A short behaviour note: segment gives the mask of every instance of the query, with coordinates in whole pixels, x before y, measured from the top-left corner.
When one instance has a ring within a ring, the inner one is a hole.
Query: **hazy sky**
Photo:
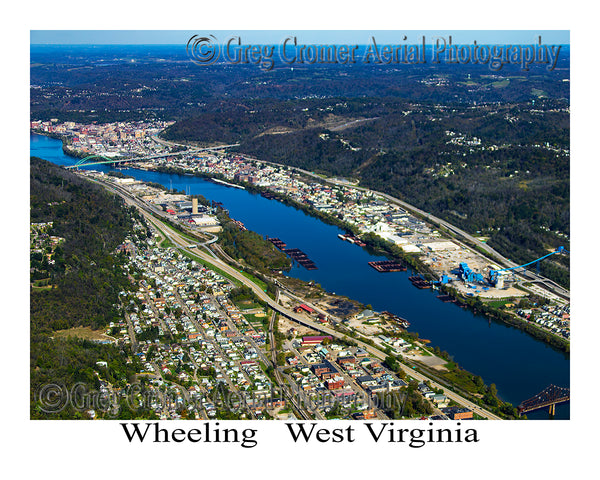
[[[436,38],[442,37],[447,40],[450,35],[454,44],[472,44],[474,40],[479,44],[528,44],[537,43],[540,35],[544,44],[570,44],[570,34],[568,30],[438,30],[400,30],[396,31],[382,30],[357,30],[353,31],[337,30],[239,30],[235,31],[217,30],[187,31],[157,30],[32,30],[30,34],[30,44],[174,44],[178,45],[185,44],[192,35],[213,35],[220,43],[224,43],[233,36],[239,36],[244,44],[261,43],[279,44],[289,36],[296,36],[299,44],[368,44],[373,35],[378,44],[421,43],[423,35],[427,43],[434,43]]]

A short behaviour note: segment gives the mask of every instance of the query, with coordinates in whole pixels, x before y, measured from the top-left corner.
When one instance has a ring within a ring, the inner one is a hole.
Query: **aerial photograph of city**
[[[418,63],[449,47],[451,36],[431,46],[414,44],[415,63],[408,63],[407,45],[390,46],[374,34],[366,45],[300,45],[301,34],[283,39],[281,64],[271,46],[272,69],[263,66],[266,47],[245,42],[243,33],[222,39],[221,56],[201,65],[216,43],[177,45],[44,45],[31,32],[31,418],[204,419],[473,419],[569,418],[569,348],[570,326],[569,259],[569,45],[546,45],[538,34],[527,71],[513,61],[514,49],[508,44],[458,50],[438,63]],[[495,57],[502,68],[489,69]]]
[[[567,29],[459,30],[257,29],[248,27],[183,30],[32,29],[28,32],[29,128],[28,202],[29,260],[28,384],[30,434],[51,438],[47,429],[65,429],[82,441],[100,432],[121,453],[180,455],[174,447],[192,444],[180,456],[197,451],[226,463],[236,456],[253,463],[252,449],[305,446],[307,457],[326,454],[322,464],[342,462],[335,443],[366,459],[381,448],[382,459],[403,447],[426,471],[433,452],[475,456],[497,429],[512,431],[502,444],[522,435],[555,447],[559,461],[562,436],[574,435],[571,395],[571,180],[571,31]],[[587,319],[576,308],[574,329]]]

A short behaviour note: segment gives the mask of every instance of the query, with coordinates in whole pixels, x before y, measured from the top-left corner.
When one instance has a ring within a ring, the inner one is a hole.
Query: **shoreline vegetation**
[[[424,364],[403,358],[390,355],[385,363],[393,369],[400,362],[410,366],[417,371],[433,377],[437,381],[452,388],[473,402],[488,409],[505,418],[519,418],[516,408],[511,404],[503,401],[497,397],[497,390],[495,384],[486,385],[480,377],[460,367],[447,352],[442,352],[439,348],[429,345],[426,351],[430,349],[432,353],[447,361],[444,371],[433,371]],[[273,282],[260,272],[249,265],[243,269],[265,283],[269,294],[273,296],[275,292]],[[358,338],[374,346],[374,341],[357,332],[351,331],[345,328],[347,341],[352,344],[354,338]],[[426,344],[425,340],[419,341],[418,333],[405,331],[404,336],[414,341]],[[169,226],[178,230],[185,231],[188,235],[192,234],[174,222],[168,222]],[[324,221],[332,219],[322,214],[316,217]],[[312,214],[311,209],[306,207],[306,213]],[[332,224],[343,225],[343,222],[336,221]],[[288,199],[289,204],[297,208],[293,203]],[[256,193],[260,193],[257,188]]]
[[[431,342],[420,338],[418,332],[409,332],[405,330],[400,336],[409,341],[418,343],[424,354],[429,355],[435,355],[447,362],[442,370],[438,371],[432,369],[425,364],[417,360],[411,360],[392,353],[388,346],[383,349],[388,355],[384,363],[392,370],[401,375],[403,370],[398,366],[401,363],[457,392],[470,401],[506,419],[526,419],[526,416],[519,417],[517,409],[510,402],[505,402],[497,396],[497,389],[494,383],[486,385],[481,377],[463,368],[453,360],[450,354],[431,345],[425,346]],[[262,271],[247,263],[243,265],[233,260],[248,278],[259,285],[261,281],[265,286],[265,292],[274,299],[276,294],[275,283]],[[369,307],[348,297],[327,292],[319,285],[315,285],[292,277],[285,278],[310,287],[311,293],[303,296],[308,300],[313,301],[313,297],[319,297],[326,295],[358,304],[359,310]],[[370,337],[347,327],[337,328],[338,332],[344,336],[337,341],[350,346],[357,346],[355,340],[359,340],[368,344],[375,348],[381,349]],[[192,236],[198,235],[189,231],[179,224],[164,218],[164,223],[179,232]],[[267,306],[253,292],[240,285],[240,291],[245,292],[249,299],[258,305]],[[225,259],[222,252],[214,251],[217,255],[228,261],[233,261],[230,257]],[[210,269],[220,270],[207,262],[201,262]],[[202,203],[207,201],[204,197],[196,195]],[[190,253],[190,258],[199,259]],[[118,176],[127,176],[119,172]],[[223,220],[228,221],[226,216]]]
[[[483,316],[519,329],[557,349],[568,354],[570,350],[570,342],[544,330],[527,321],[510,314],[501,308],[488,305],[477,297],[470,298],[460,295],[453,287],[441,286],[440,291],[450,296],[459,306],[469,309],[472,313]],[[398,260],[411,268],[418,274],[422,275],[428,280],[436,280],[434,272],[415,255],[405,253],[398,247],[373,234],[360,235],[362,240],[367,244],[365,248],[371,253],[384,255],[391,260]],[[321,212],[307,205],[295,201],[286,196],[261,187],[244,182],[237,183],[253,194],[268,193],[273,198],[287,205],[302,211],[330,225],[336,226],[351,234],[358,235],[358,229],[330,215]],[[183,175],[191,173],[181,168],[169,167],[154,167],[153,170],[162,173]],[[193,172],[194,176],[210,180],[214,178],[234,183],[233,180],[224,179],[219,175],[210,175],[200,172]]]
[[[440,287],[440,292],[450,296],[455,303],[477,315],[482,315],[492,320],[520,329],[538,340],[542,341],[554,348],[569,354],[570,350],[570,342],[540,328],[529,322],[509,313],[501,307],[490,306],[476,297],[470,298],[461,295],[451,287],[445,285]],[[299,210],[330,225],[336,226],[348,233],[359,235],[358,229],[337,218],[319,211],[307,205],[297,202],[282,194],[245,182],[236,182],[217,174],[210,175],[202,172],[190,172],[184,169],[175,167],[158,167],[151,168],[155,172],[182,175],[191,175],[209,180],[217,179],[235,185],[240,185],[250,192],[256,194],[269,193],[274,199]],[[435,280],[435,274],[429,267],[419,260],[417,255],[405,253],[399,248],[374,234],[361,235],[368,252],[382,254],[393,260],[399,260],[419,274],[424,276],[428,280]],[[82,158],[87,155],[68,148],[69,137],[53,133],[33,131],[34,133],[48,136],[62,141],[64,154],[76,158]],[[137,168],[134,164],[129,168]],[[175,152],[180,154],[184,152]]]
[[[441,286],[440,292],[450,296],[456,304],[474,313],[519,329],[556,349],[570,354],[570,342],[511,314],[502,308],[488,305],[476,297],[470,298],[460,295],[454,288],[447,286]],[[348,233],[359,235],[358,229],[337,218],[319,211],[307,205],[297,202],[282,194],[245,182],[236,182],[217,174],[210,175],[202,172],[190,172],[181,168],[156,166],[152,170],[161,173],[184,175],[191,175],[209,180],[217,179],[225,182],[242,186],[250,192],[255,194],[268,193],[276,200],[301,211],[330,225],[336,226]],[[373,234],[361,235],[368,252],[382,254],[393,260],[399,260],[419,274],[424,276],[428,280],[435,280],[434,272],[415,255],[406,253],[396,246]],[[87,155],[80,152],[73,152],[68,146],[68,136],[51,133],[34,131],[34,133],[48,136],[62,141],[64,154],[77,158],[82,158]],[[129,168],[137,168],[134,164]]]

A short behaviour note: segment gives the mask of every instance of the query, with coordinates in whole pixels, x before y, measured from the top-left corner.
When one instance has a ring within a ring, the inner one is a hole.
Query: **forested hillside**
[[[119,197],[107,194],[101,187],[92,184],[63,169],[43,160],[32,159],[30,192],[31,222],[54,222],[51,234],[65,238],[59,263],[62,267],[51,281],[56,287],[36,292],[31,296],[31,312],[32,332],[37,333],[78,326],[90,326],[97,328],[104,326],[115,317],[112,305],[116,302],[118,292],[129,284],[118,267],[125,260],[114,253],[115,249],[123,240],[132,227],[131,213],[125,210]]]
[[[117,311],[119,291],[129,288],[131,284],[121,267],[125,261],[124,255],[114,251],[131,230],[133,212],[125,208],[121,200],[88,181],[84,180],[60,167],[36,158],[30,158],[30,215],[32,223],[54,222],[48,234],[65,239],[54,258],[55,262],[47,288],[31,288],[30,303],[31,418],[81,418],[81,414],[74,411],[71,404],[53,415],[40,408],[40,396],[49,388],[61,389],[63,394],[79,383],[83,389],[97,390],[100,384],[97,361],[107,361],[108,366],[102,368],[102,379],[116,385],[121,385],[129,372],[125,355],[118,347],[57,335],[57,331],[74,327],[87,326],[95,329],[106,327],[110,321],[117,321],[120,317]]]
[[[210,112],[178,122],[165,132],[169,139],[214,143],[222,134],[224,142],[240,141],[239,153],[328,175],[345,176],[360,180],[361,185],[391,194],[477,235],[487,238],[490,245],[516,262],[526,263],[561,245],[569,248],[570,217],[569,164],[569,114],[567,102],[543,99],[536,103],[474,106],[422,104],[415,105],[400,99],[372,98],[345,100],[340,98],[324,100],[249,102],[244,109],[241,102],[223,104],[221,113]],[[542,263],[542,273],[564,285],[569,286],[568,257]]]

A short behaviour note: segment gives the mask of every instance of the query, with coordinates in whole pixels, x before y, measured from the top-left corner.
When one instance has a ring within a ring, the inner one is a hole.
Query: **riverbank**
[[[318,270],[308,271],[295,265],[289,273],[290,277],[321,284],[324,290],[356,299],[364,305],[371,304],[376,311],[389,311],[411,322],[410,331],[417,331],[441,349],[451,353],[451,357],[468,371],[475,372],[489,385],[496,383],[499,397],[516,405],[552,384],[569,386],[569,360],[567,356],[515,328],[506,327],[498,322],[490,322],[481,315],[474,316],[469,309],[435,299],[437,292],[432,289],[421,290],[412,286],[408,279],[412,272],[380,273],[369,266],[367,262],[386,260],[348,242],[341,242],[338,237],[343,231],[310,215],[306,212],[237,188],[229,188],[207,180],[207,176],[178,175],[126,168],[120,171],[142,181],[159,183],[167,188],[202,195],[223,204],[234,218],[241,220],[249,229],[268,237],[278,237],[308,253],[318,266]],[[73,158],[65,156],[59,141],[50,138],[31,135],[31,154],[69,167],[75,163]],[[557,418],[569,418],[569,405],[557,410]],[[89,168],[107,173],[114,170],[104,164]],[[546,418],[544,412],[530,414],[528,418]]]
[[[500,307],[494,307],[476,297],[466,297],[459,294],[452,287],[446,286],[442,286],[440,291],[449,296],[460,305],[470,309],[474,314],[486,316],[492,320],[517,328],[537,339],[565,353],[570,354],[570,342],[547,331],[526,320],[522,319]]]
[[[308,205],[296,201],[281,193],[250,183],[221,178],[217,175],[211,175],[201,172],[192,172],[193,176],[209,179],[230,186],[243,187],[249,192],[262,195],[267,193],[269,199],[274,199],[286,205],[301,211],[325,223],[342,229],[347,233],[357,236],[366,244],[365,249],[372,254],[386,256],[389,260],[399,261],[411,268],[413,272],[429,281],[437,281],[436,272],[421,260],[418,255],[403,252],[401,248],[385,240],[373,233],[361,234],[357,228],[333,216],[318,210]],[[562,352],[569,353],[570,349],[570,342],[546,331],[501,309],[482,302],[478,297],[466,297],[450,286],[441,286],[443,293],[450,295],[456,303],[476,315],[482,315],[501,323],[516,328]],[[182,175],[190,175],[189,171],[182,168],[157,166],[154,170],[162,173]]]

